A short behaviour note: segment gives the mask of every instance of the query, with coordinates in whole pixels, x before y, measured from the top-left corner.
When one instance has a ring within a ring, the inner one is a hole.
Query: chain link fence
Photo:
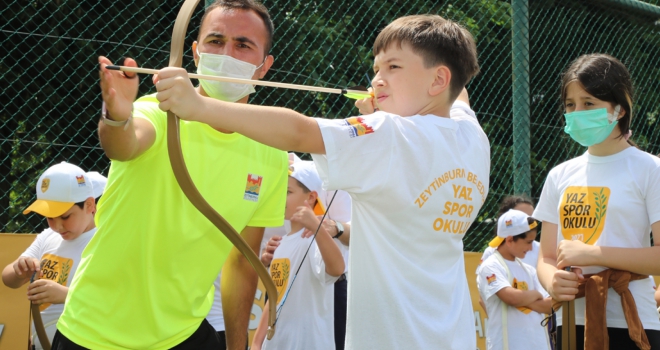
[[[396,18],[408,14],[434,13],[460,22],[472,32],[477,42],[482,72],[468,86],[472,104],[491,142],[492,164],[489,196],[475,223],[465,237],[465,251],[481,251],[493,235],[497,204],[507,195],[525,191],[536,201],[547,173],[554,166],[586,150],[564,135],[559,101],[559,75],[569,62],[584,53],[600,52],[612,54],[628,66],[634,79],[636,90],[633,123],[633,139],[643,149],[654,154],[660,153],[659,126],[660,104],[660,0],[515,0],[511,2],[490,0],[435,1],[415,0],[311,1],[265,0],[275,23],[274,65],[266,79],[290,83],[338,87],[370,84],[372,59],[371,46],[379,30]],[[110,3],[63,0],[9,1],[0,11],[3,22],[0,26],[0,76],[4,87],[0,94],[0,232],[40,232],[47,223],[37,215],[24,216],[20,213],[35,197],[34,186],[40,173],[53,164],[66,161],[107,174],[109,162],[100,147],[96,130],[101,104],[96,57],[102,54],[119,63],[121,57],[134,57],[142,67],[157,68],[167,65],[172,27],[182,1],[150,0],[115,1]],[[290,107],[309,116],[346,117],[357,113],[352,101],[341,96],[261,87],[252,98],[252,103]],[[202,2],[191,22],[184,65],[191,72],[195,70],[190,47],[196,35],[203,8]],[[151,80],[143,75],[139,94],[155,92]]]

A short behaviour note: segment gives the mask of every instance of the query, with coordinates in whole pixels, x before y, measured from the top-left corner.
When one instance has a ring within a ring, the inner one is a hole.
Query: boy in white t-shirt
[[[284,150],[311,153],[327,191],[342,189],[349,193],[353,201],[349,264],[348,311],[346,349],[430,348],[459,349],[476,349],[475,323],[465,272],[462,239],[476,217],[487,196],[490,165],[490,147],[489,142],[468,102],[465,85],[479,70],[474,39],[466,29],[456,23],[436,15],[417,15],[398,18],[380,32],[373,46],[375,75],[372,84],[374,96],[372,105],[379,110],[375,113],[341,120],[313,119],[284,108],[230,104],[197,95],[184,69],[166,68],[160,71],[156,80],[160,108],[171,111],[184,119],[206,123],[213,128],[237,132],[264,144]]]
[[[541,323],[544,318],[544,313],[551,314],[552,300],[541,286],[533,267],[521,261],[532,248],[532,244],[537,234],[537,222],[522,211],[512,209],[499,217],[497,237],[490,242],[489,246],[497,249],[492,255],[482,262],[477,271],[477,284],[481,298],[485,301],[488,316],[487,325],[487,350],[503,350],[530,349],[541,350],[550,348],[547,330]]]
[[[26,209],[23,214],[35,212],[47,218],[49,228],[43,231],[20,257],[3,269],[2,278],[5,285],[12,288],[17,288],[29,282],[35,272],[38,278],[28,286],[28,299],[34,304],[40,304],[42,319],[48,337],[51,343],[56,330],[56,324],[63,310],[65,300],[68,293],[68,288],[74,277],[83,250],[96,231],[94,216],[96,209],[96,200],[103,192],[107,178],[96,172],[86,172],[72,164],[62,162],[47,169],[39,178],[36,185],[37,200]],[[36,349],[43,349],[36,336],[32,336]]]
[[[341,251],[328,231],[321,224],[315,213],[324,212],[325,205],[322,200],[322,183],[313,163],[309,161],[299,161],[291,165],[287,194],[285,217],[291,224],[290,233],[282,238],[279,247],[275,250],[270,267],[271,276],[278,287],[278,301],[268,299],[267,303],[278,302],[277,331],[272,339],[263,341],[267,331],[268,307],[264,306],[264,312],[252,344],[252,349],[300,349],[331,350],[335,349],[333,316],[334,312],[333,298],[335,281],[344,273],[345,265]],[[303,238],[302,234],[305,229],[319,231],[315,238]]]

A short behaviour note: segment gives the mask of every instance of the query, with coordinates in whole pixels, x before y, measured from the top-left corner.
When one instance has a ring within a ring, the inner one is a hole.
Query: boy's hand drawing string
[[[306,85],[292,84],[259,80],[255,80],[227,77],[205,75],[189,73],[188,76],[194,79],[200,79],[213,80],[234,83],[253,85],[265,86],[298,90],[337,94],[340,94],[352,99],[360,99],[373,97],[372,93],[368,92],[366,88],[362,86],[356,86],[344,88],[330,88]],[[112,65],[114,66],[106,66],[106,69],[117,70],[127,72],[149,74],[158,74],[158,70],[154,69]]]
[[[290,285],[287,289],[280,305],[277,309],[277,316],[275,320],[275,325],[279,318],[279,314],[280,314],[283,307],[296,279],[298,273],[307,256],[310,249],[315,240],[315,239],[332,204],[337,193],[337,191],[335,191],[323,215],[317,228],[307,249],[294,275]],[[274,299],[275,303],[270,305],[277,305],[277,299]]]

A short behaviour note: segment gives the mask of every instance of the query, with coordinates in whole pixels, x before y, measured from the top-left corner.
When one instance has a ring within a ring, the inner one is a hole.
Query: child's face
[[[61,235],[64,240],[72,240],[78,237],[83,233],[93,228],[94,226],[94,217],[93,213],[95,209],[94,200],[90,198],[85,203],[85,208],[83,209],[74,204],[70,209],[59,217],[51,218],[47,218],[48,223],[50,228]]]
[[[311,194],[316,192],[305,192],[296,179],[290,176],[289,175],[288,181],[286,202],[285,213],[285,219],[289,220],[296,211],[298,207],[305,205],[305,200],[310,200],[314,196]]]
[[[512,238],[510,243],[509,241],[509,249],[511,254],[520,259],[524,258],[527,252],[531,251],[533,247],[533,242],[537,235],[537,229],[533,229],[527,234],[525,238],[516,240],[514,242]]]
[[[608,113],[613,113],[615,105],[612,103],[600,100],[587,92],[580,83],[575,81],[566,85],[566,98],[564,102],[565,108],[565,112],[568,113],[578,111],[591,110],[596,109],[607,108]]]
[[[380,110],[402,116],[414,116],[432,101],[428,91],[435,79],[437,67],[425,68],[423,58],[414,52],[409,44],[403,42],[400,48],[398,44],[393,44],[376,55],[374,61],[374,69],[375,75],[372,81],[375,103]]]

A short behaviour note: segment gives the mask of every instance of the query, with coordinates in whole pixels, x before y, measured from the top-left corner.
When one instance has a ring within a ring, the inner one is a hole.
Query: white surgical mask
[[[221,55],[206,53],[201,53],[197,50],[199,61],[197,68],[197,74],[246,79],[251,79],[257,69],[263,66],[264,62],[258,67],[250,63],[242,61],[226,55]],[[230,102],[235,102],[250,94],[255,92],[254,86],[249,84],[230,83],[203,79],[200,79],[200,84],[209,97]]]

